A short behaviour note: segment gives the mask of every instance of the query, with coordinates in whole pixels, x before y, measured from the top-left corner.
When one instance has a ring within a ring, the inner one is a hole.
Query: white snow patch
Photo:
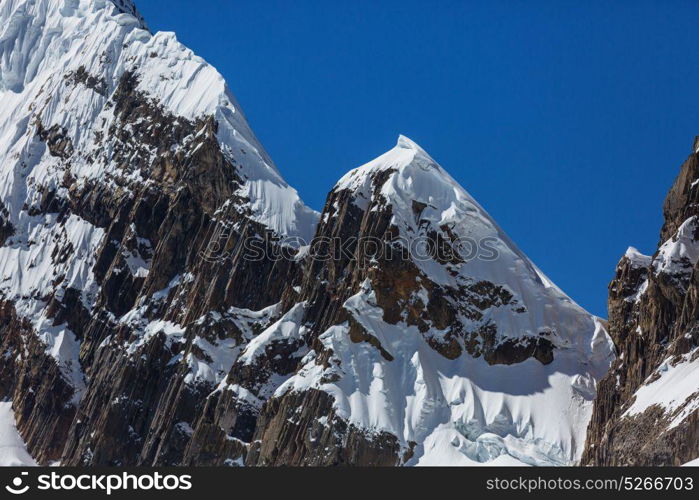
[[[174,323],[170,321],[160,320],[156,320],[148,323],[137,340],[128,345],[127,350],[128,354],[133,354],[141,347],[145,345],[155,336],[161,333],[165,335],[166,339],[166,345],[176,342],[182,342],[186,329],[180,325]]]
[[[254,363],[256,358],[264,354],[267,346],[276,341],[291,340],[302,341],[305,328],[300,325],[305,308],[305,302],[294,305],[285,315],[254,338],[249,343],[240,357],[240,361],[246,365],[250,365]],[[301,357],[305,352],[297,356]]]
[[[656,273],[664,272],[671,275],[686,274],[690,273],[699,258],[699,241],[695,240],[695,235],[699,221],[698,216],[692,216],[683,222],[674,236],[662,244],[656,256],[653,261],[653,266]]]
[[[0,466],[7,467],[36,466],[37,464],[27,451],[26,446],[16,427],[14,414],[11,402],[0,402]]]
[[[635,392],[635,401],[624,414],[624,416],[633,416],[644,412],[653,405],[659,405],[668,413],[672,413],[681,406],[692,396],[699,391],[699,355],[691,362],[691,357],[696,354],[697,348],[683,356],[681,361],[673,366],[668,358],[653,372],[661,375],[658,379],[642,386]],[[699,408],[699,397],[694,397],[680,413],[674,417],[667,429],[677,427],[686,417]]]
[[[628,247],[625,256],[631,263],[633,267],[647,267],[651,264],[652,256],[645,255],[640,252],[634,247]]]

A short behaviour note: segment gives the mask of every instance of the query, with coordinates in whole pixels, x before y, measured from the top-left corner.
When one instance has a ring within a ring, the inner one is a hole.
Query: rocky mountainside
[[[618,356],[609,373],[600,383],[582,463],[593,465],[681,465],[699,457],[699,138],[696,139],[692,153],[684,164],[665,201],[663,209],[665,221],[661,231],[658,249],[652,256],[641,255],[634,247],[629,249],[618,264],[615,277],[609,286],[609,332],[618,348]]]
[[[482,207],[419,146],[403,136],[389,152],[344,176],[331,191],[321,215],[306,207],[280,174],[256,138],[220,74],[167,33],[152,34],[130,0],[0,0],[0,390],[0,398],[11,401],[18,431],[34,461],[67,465],[279,465],[574,464],[581,458],[597,384],[615,357],[605,322],[588,314],[565,295],[513,244]]]

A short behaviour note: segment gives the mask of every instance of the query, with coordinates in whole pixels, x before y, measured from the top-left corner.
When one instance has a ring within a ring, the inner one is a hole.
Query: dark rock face
[[[64,380],[53,358],[46,354],[44,345],[31,331],[31,324],[17,317],[14,307],[11,303],[0,301],[0,323],[2,359],[0,363],[0,390],[3,397],[12,401],[16,416],[18,429],[38,462],[47,463],[61,456],[62,449],[71,423],[75,414],[75,408],[71,403],[76,390]]]
[[[671,409],[651,404],[643,413],[624,415],[636,399],[638,390],[660,380],[664,370],[694,362],[699,355],[699,288],[699,268],[689,255],[668,253],[666,249],[681,239],[685,247],[692,248],[699,240],[695,217],[699,214],[699,185],[699,155],[694,152],[682,166],[680,172],[665,201],[664,208],[665,222],[662,229],[659,249],[652,259],[629,252],[618,264],[615,277],[609,286],[609,332],[618,348],[618,357],[608,375],[600,382],[582,463],[592,465],[680,465],[699,456],[699,424],[697,406],[699,390]]]
[[[0,246],[3,246],[9,237],[11,237],[14,233],[14,228],[11,223],[9,219],[9,214],[6,207],[4,205],[0,205]]]
[[[214,465],[242,465],[259,424],[260,412],[278,384],[273,381],[279,378],[287,378],[297,370],[301,358],[308,350],[303,339],[277,339],[266,344],[263,351],[250,363],[240,359],[236,360],[226,378],[224,387],[219,387],[207,400],[195,423],[192,438],[185,453],[184,463]]]
[[[92,75],[89,74],[84,66],[80,66],[76,71],[72,71],[66,74],[65,79],[75,85],[80,84],[84,85],[100,95],[106,98],[108,86],[107,83],[103,78]]]
[[[332,406],[332,397],[323,391],[311,390],[303,393],[293,392],[269,401],[259,419],[258,430],[247,458],[247,465],[273,466],[284,465],[319,466],[347,465],[360,466],[394,466],[400,464],[399,447],[396,437],[388,433],[370,435],[337,417]]]
[[[65,160],[69,158],[73,153],[74,149],[71,140],[67,135],[67,131],[56,125],[46,130],[41,123],[38,123],[37,128],[37,132],[41,140],[46,143],[51,155],[58,157]]]

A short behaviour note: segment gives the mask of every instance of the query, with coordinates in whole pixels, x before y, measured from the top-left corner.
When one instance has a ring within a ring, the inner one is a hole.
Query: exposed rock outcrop
[[[678,177],[667,195],[663,209],[665,220],[661,233],[659,247],[653,256],[644,256],[631,247],[618,264],[615,277],[609,286],[609,331],[618,350],[618,356],[609,373],[600,383],[582,462],[587,465],[681,465],[699,456],[699,265],[699,156],[695,150],[681,167]]]

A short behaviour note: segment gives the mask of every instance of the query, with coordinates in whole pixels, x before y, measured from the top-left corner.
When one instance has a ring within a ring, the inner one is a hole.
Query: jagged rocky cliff
[[[614,355],[604,322],[588,314],[551,283],[502,231],[488,214],[419,146],[403,136],[391,151],[344,176],[330,193],[321,215],[309,209],[288,186],[256,139],[220,74],[167,33],[151,33],[129,0],[1,0],[0,5],[0,359],[0,397],[12,403],[17,425],[31,455],[40,463],[103,465],[267,465],[572,464],[580,459],[597,381],[604,376]]]
[[[665,201],[663,209],[665,221],[661,231],[658,249],[652,256],[641,255],[634,247],[629,249],[618,264],[615,277],[609,286],[609,332],[617,346],[618,356],[609,373],[600,383],[593,416],[590,423],[583,463],[593,465],[681,465],[699,457],[699,140],[695,140],[693,152],[682,166],[680,172]]]

